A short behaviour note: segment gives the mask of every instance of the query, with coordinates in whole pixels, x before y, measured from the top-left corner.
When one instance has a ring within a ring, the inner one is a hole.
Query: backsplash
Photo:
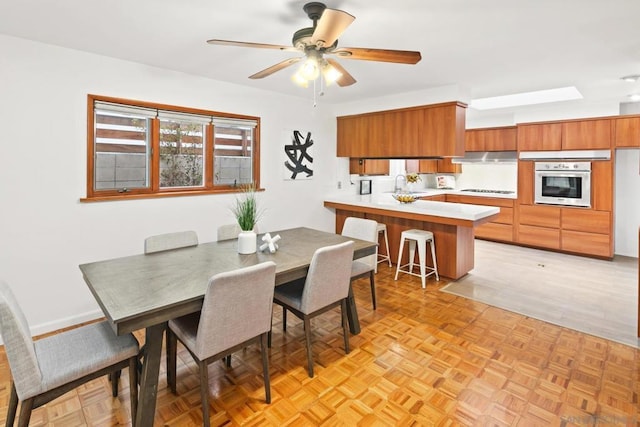
[[[462,173],[458,174],[420,174],[421,180],[413,186],[414,191],[425,188],[435,189],[437,186],[436,177],[439,175],[452,175],[455,179],[455,189],[459,190],[469,188],[517,191],[517,164],[462,164]],[[357,194],[360,180],[364,179],[372,181],[372,193],[378,193],[388,191],[392,191],[394,187],[396,175],[405,173],[403,160],[392,160],[390,163],[390,176],[366,176],[350,175],[351,189],[349,191]]]
[[[472,188],[517,191],[517,164],[463,164],[461,174],[456,175],[456,189]]]

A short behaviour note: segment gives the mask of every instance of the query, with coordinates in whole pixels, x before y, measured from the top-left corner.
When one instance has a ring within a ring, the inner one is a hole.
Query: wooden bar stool
[[[422,282],[422,288],[426,288],[426,278],[434,273],[439,282],[439,277],[437,268],[434,239],[433,233],[428,231],[415,229],[402,231],[396,272],[394,280],[397,280],[399,272],[401,272],[420,277]],[[409,242],[409,263],[402,265],[401,264],[405,240]],[[418,248],[420,274],[413,272],[416,244],[417,244]],[[430,249],[432,257],[433,267],[426,266],[426,247],[427,241],[430,245]],[[404,267],[408,267],[405,271]]]
[[[380,254],[377,248],[377,261],[375,271],[377,274],[377,264],[383,262],[387,261],[390,268],[392,265],[389,254],[390,254],[386,224],[382,223],[377,223],[377,234],[383,233],[385,243],[386,253],[384,254]]]

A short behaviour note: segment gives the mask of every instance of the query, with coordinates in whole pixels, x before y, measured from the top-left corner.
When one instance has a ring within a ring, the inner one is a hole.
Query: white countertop
[[[369,208],[374,208],[411,213],[473,221],[482,219],[500,212],[500,208],[497,207],[456,203],[419,200],[412,203],[400,203],[393,198],[391,193],[380,193],[369,195],[331,196],[325,199],[325,202],[336,203]],[[434,190],[423,193],[412,193],[417,197],[441,194],[450,194],[453,190]]]
[[[515,192],[510,194],[499,193],[485,192],[471,192],[459,190],[447,189],[430,189],[426,188],[411,192],[411,194],[417,197],[425,197],[429,196],[449,194],[479,197],[503,198],[508,199],[517,199],[517,195]],[[392,194],[390,193],[380,193],[383,194]]]

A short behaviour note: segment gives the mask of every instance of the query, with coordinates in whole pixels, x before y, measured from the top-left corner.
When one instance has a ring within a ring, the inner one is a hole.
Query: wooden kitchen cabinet
[[[539,123],[535,124],[517,124],[517,146],[519,151],[542,151],[561,150],[562,142],[562,123]]]
[[[441,194],[437,195],[429,196],[425,196],[418,198],[421,200],[435,201],[444,202],[446,201],[446,195],[444,194]]]
[[[614,146],[617,148],[623,148],[627,147],[636,148],[640,148],[640,116],[636,117],[627,117],[614,119]]]
[[[535,166],[533,161],[524,161],[520,160],[518,163],[518,203],[526,205],[533,205],[535,192],[534,173]]]
[[[446,103],[346,116],[337,117],[337,156],[355,158],[412,158],[446,156],[464,156],[465,104],[457,102]]]
[[[560,207],[519,205],[518,221],[516,241],[521,244],[553,249],[560,249],[560,224],[561,209]]]
[[[600,257],[613,257],[612,223],[610,211],[598,211],[591,209],[534,205],[536,206],[519,205],[517,233],[516,241],[521,244],[553,249],[584,255],[590,255]]]
[[[611,248],[612,244],[610,235],[573,231],[562,230],[561,235],[561,249],[565,251],[596,256],[609,258],[612,256],[612,252]]]
[[[514,199],[504,198],[496,198],[480,196],[470,196],[458,194],[446,194],[446,202],[491,206],[496,206],[500,208],[500,212],[498,216],[487,223],[474,227],[474,235],[478,238],[495,241],[510,242],[514,242]]]
[[[533,205],[532,206],[526,205],[520,205],[519,210],[519,224],[534,226],[553,228],[557,229],[560,228],[560,222],[561,208],[553,206]]]
[[[592,161],[591,164],[591,201],[592,209],[602,211],[613,211],[613,198],[614,188],[613,184],[614,176],[614,172],[613,161],[609,160],[610,161]]]
[[[351,158],[349,162],[349,174],[368,175],[389,175],[390,165],[389,160],[385,159],[361,159]]]
[[[517,148],[517,131],[515,126],[510,127],[487,128],[479,129],[469,129],[465,131],[465,151],[515,151]]]
[[[575,120],[559,122],[522,124],[517,124],[517,143],[519,151],[545,151],[568,150],[601,149],[610,149],[612,139],[612,119],[601,119]]]
[[[523,244],[538,247],[554,249],[560,249],[560,229],[547,228],[541,227],[524,225],[520,224],[518,227],[518,233],[517,242]]]
[[[580,231],[601,234],[609,234],[611,229],[611,212],[589,210],[582,208],[574,208],[568,207],[566,208],[562,208],[561,221],[561,228],[564,230]]]
[[[451,158],[446,158],[442,159],[407,159],[405,162],[405,168],[407,173],[461,173],[462,169],[461,165],[452,163]]]
[[[594,119],[590,120],[569,121],[562,124],[562,150],[568,150],[595,149],[607,149],[611,148],[611,119]]]
[[[613,256],[612,221],[611,212],[599,211],[577,208],[568,208],[562,208],[561,223],[561,249],[565,251],[596,256],[609,258]]]

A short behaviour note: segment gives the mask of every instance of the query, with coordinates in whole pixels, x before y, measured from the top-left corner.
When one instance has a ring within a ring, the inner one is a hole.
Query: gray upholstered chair
[[[344,236],[377,243],[378,239],[378,233],[377,222],[369,219],[353,217],[349,217],[345,220],[341,234]],[[352,266],[351,281],[367,276],[369,277],[373,309],[377,309],[376,299],[375,280],[374,280],[377,263],[377,251],[376,254],[354,260]]]
[[[230,224],[225,224],[218,227],[217,232],[217,241],[236,239],[242,230],[238,223],[234,223]]]
[[[250,344],[260,342],[261,349],[266,403],[271,402],[267,348],[267,334],[271,328],[272,305],[275,283],[276,263],[269,261],[263,263],[216,275],[209,280],[201,312],[188,315],[169,321],[167,333],[167,382],[172,392],[176,394],[176,364],[177,340],[183,343],[198,365],[200,376],[200,386],[204,425],[209,427],[208,378],[208,366],[211,362],[226,357]]]
[[[4,281],[0,281],[0,330],[9,362],[12,379],[6,426],[12,426],[14,422],[19,400],[21,404],[18,426],[28,426],[33,408],[37,408],[81,385],[100,376],[111,374],[113,397],[117,396],[119,374],[121,369],[129,367],[130,399],[132,419],[135,419],[138,396],[138,381],[137,360],[139,348],[138,342],[132,334],[117,336],[106,321],[91,324],[59,333],[34,341],[31,336],[28,324],[10,288]]]
[[[169,233],[147,237],[144,243],[144,253],[148,254],[168,250],[193,246],[198,246],[198,238],[196,232],[192,231],[183,231],[179,232]]]
[[[320,248],[313,255],[306,278],[277,286],[274,295],[274,303],[283,306],[283,330],[286,331],[286,315],[288,310],[303,320],[307,350],[308,376],[313,377],[313,363],[310,319],[337,306],[341,306],[341,313],[344,339],[345,353],[350,353],[347,323],[347,299],[349,294],[350,278],[354,249],[354,242],[349,241],[339,244]]]

